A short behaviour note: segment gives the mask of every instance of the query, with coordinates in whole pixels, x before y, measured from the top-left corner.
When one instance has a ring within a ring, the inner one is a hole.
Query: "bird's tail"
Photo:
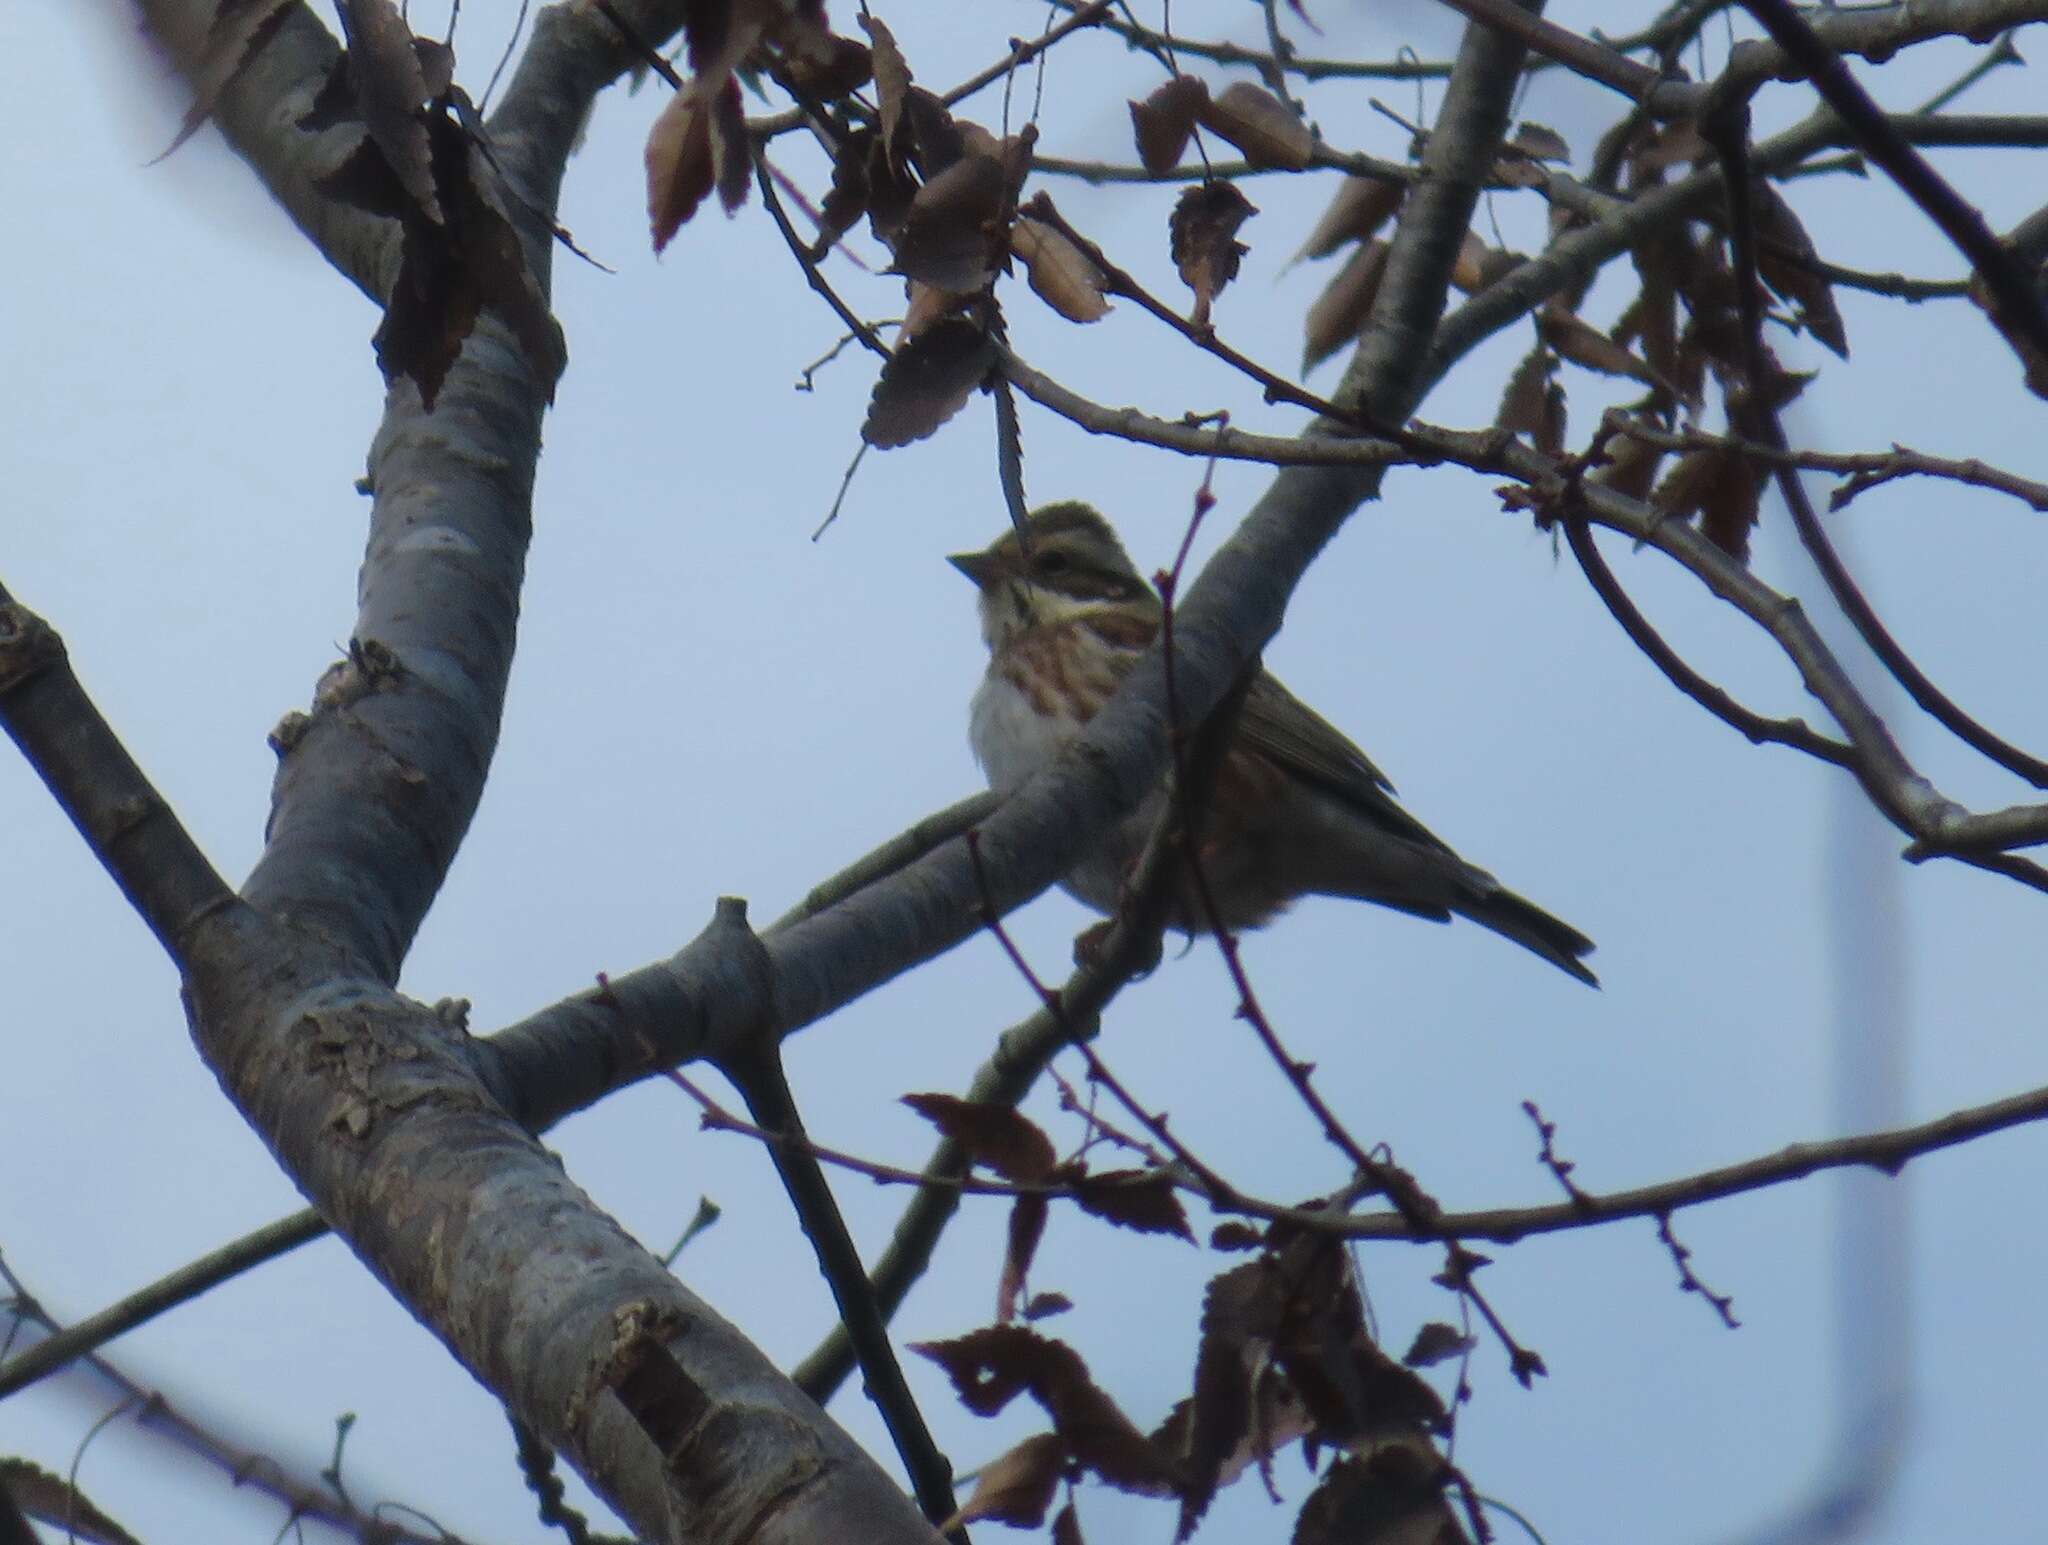
[[[1480,880],[1452,908],[1459,914],[1519,944],[1587,984],[1598,988],[1598,978],[1582,961],[1595,947],[1592,941],[1572,927],[1522,897],[1505,889],[1482,871],[1474,871]]]

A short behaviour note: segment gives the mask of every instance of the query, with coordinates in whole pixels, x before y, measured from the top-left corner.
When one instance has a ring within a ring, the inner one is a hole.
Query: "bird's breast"
[[[1071,716],[1058,698],[1020,672],[999,662],[993,664],[972,698],[969,742],[992,788],[1003,793],[1011,791],[1051,761],[1084,722]]]

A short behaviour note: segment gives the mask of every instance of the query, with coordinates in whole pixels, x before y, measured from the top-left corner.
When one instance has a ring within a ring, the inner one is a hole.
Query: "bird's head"
[[[1093,508],[1077,501],[1046,505],[1029,514],[1021,531],[1013,528],[981,551],[951,555],[948,560],[980,589],[983,632],[992,650],[1028,629],[1096,612],[1111,610],[1140,611],[1150,618],[1157,616],[1157,597],[1132,564],[1110,524]]]

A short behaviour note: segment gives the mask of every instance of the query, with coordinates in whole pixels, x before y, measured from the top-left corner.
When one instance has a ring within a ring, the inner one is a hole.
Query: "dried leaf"
[[[1451,1474],[1448,1464],[1423,1444],[1385,1444],[1366,1458],[1339,1457],[1301,1507],[1291,1545],[1461,1545],[1468,1539],[1442,1494]]]
[[[789,85],[799,96],[831,102],[849,95],[873,79],[872,53],[867,46],[849,38],[826,33],[822,46],[811,49],[792,49],[785,53],[782,66]]]
[[[551,390],[566,361],[562,338],[497,190],[494,172],[460,125],[443,114],[429,120],[433,176],[448,217],[438,226],[417,218],[405,220],[400,269],[374,342],[387,381],[403,376],[413,380],[429,410],[483,307],[494,309],[512,329],[531,365]]]
[[[1565,434],[1564,392],[1555,379],[1558,357],[1547,347],[1540,344],[1528,351],[1510,378],[1495,420],[1498,427],[1513,433],[1526,433],[1539,449],[1555,455],[1562,450]]]
[[[1369,240],[1398,209],[1407,191],[1404,183],[1371,177],[1346,177],[1294,260],[1327,258],[1348,242]]]
[[[1248,249],[1234,239],[1236,231],[1256,210],[1234,184],[1218,180],[1190,186],[1177,200],[1169,225],[1172,258],[1183,280],[1196,295],[1191,319],[1196,326],[1207,326],[1212,301],[1237,274],[1241,258]]]
[[[1154,1495],[1173,1492],[1179,1485],[1179,1466],[1131,1423],[1111,1399],[1093,1383],[1080,1356],[1065,1344],[1019,1326],[994,1326],[948,1341],[913,1344],[910,1349],[935,1361],[945,1370],[962,1402],[977,1415],[997,1415],[1017,1394],[1028,1393],[1047,1413],[1074,1459],[1110,1484],[1125,1490]]]
[[[189,140],[214,112],[222,93],[275,35],[290,5],[290,0],[221,0],[210,24],[200,57],[190,72],[195,96],[172,142],[154,160],[164,160]]]
[[[1006,201],[1005,170],[998,158],[970,153],[924,184],[912,199],[894,246],[893,271],[959,295],[982,290],[993,277],[1000,258],[995,243]]]
[[[1538,313],[1536,320],[1539,337],[1565,359],[1601,374],[1632,378],[1653,386],[1665,385],[1646,362],[1576,315],[1546,306]]]
[[[1568,144],[1556,131],[1540,123],[1525,120],[1517,128],[1514,134],[1504,142],[1505,146],[1533,160],[1570,163],[1571,154]]]
[[[1017,1306],[1046,1223],[1049,1209],[1049,1199],[1041,1194],[1016,1197],[1010,1212],[1006,1252],[997,1294],[997,1322],[1006,1324],[1016,1317]]]
[[[1051,1141],[1037,1125],[1011,1107],[997,1102],[968,1101],[947,1094],[915,1093],[903,1096],[901,1101],[933,1124],[946,1137],[961,1144],[971,1159],[1014,1183],[1031,1184],[1045,1181],[1056,1167],[1057,1158]]]
[[[415,206],[430,221],[439,224],[444,217],[436,192],[427,124],[420,111],[430,94],[410,30],[392,0],[341,0],[340,15],[348,43],[348,69],[355,100],[366,129]]]
[[[911,72],[890,30],[878,17],[863,11],[857,21],[870,38],[871,60],[883,149],[892,156],[896,153],[895,141],[902,121],[904,101],[912,83]]]
[[[1073,1503],[1069,1501],[1055,1517],[1051,1532],[1051,1545],[1085,1545],[1084,1539]]]
[[[1616,436],[1607,443],[1608,462],[1590,473],[1591,480],[1632,498],[1646,500],[1654,483],[1665,452],[1645,441],[1624,434]]]
[[[1059,1315],[1073,1309],[1073,1301],[1065,1295],[1057,1292],[1046,1292],[1033,1295],[1024,1305],[1021,1316],[1026,1322],[1034,1322]]]
[[[1112,1223],[1141,1232],[1169,1233],[1193,1243],[1194,1237],[1170,1175],[1164,1170],[1127,1169],[1073,1176],[1069,1182],[1076,1200],[1083,1210]]]
[[[1106,281],[1102,271],[1065,234],[1031,217],[1019,217],[1011,232],[1011,252],[1025,264],[1026,276],[1032,290],[1056,312],[1070,321],[1086,323],[1098,320],[1112,308],[1104,298]]]
[[[713,152],[711,120],[699,81],[693,80],[669,98],[650,130],[644,153],[648,184],[648,208],[654,251],[661,252],[681,226],[691,218],[717,179]]]
[[[1684,452],[1651,494],[1652,506],[1679,519],[1699,515],[1702,533],[1737,560],[1746,560],[1749,534],[1756,521],[1762,485],[1762,472],[1736,449],[1712,445]]]
[[[1315,139],[1309,127],[1282,101],[1266,89],[1246,81],[1235,82],[1214,98],[1206,98],[1196,109],[1199,123],[1240,150],[1253,167],[1303,170],[1311,163]]]
[[[1662,172],[1680,164],[1697,162],[1712,156],[1711,148],[1690,120],[1676,120],[1648,137],[1630,159],[1638,187],[1649,181],[1661,180]]]
[[[962,1524],[989,1518],[1015,1527],[1038,1528],[1055,1496],[1067,1458],[1065,1443],[1055,1433],[1042,1433],[1025,1440],[981,1468],[970,1500],[939,1528],[940,1533],[950,1534]]]
[[[1152,92],[1143,102],[1131,101],[1129,105],[1137,151],[1142,165],[1155,176],[1178,166],[1208,95],[1207,86],[1197,77],[1176,76]]]
[[[869,176],[870,157],[880,146],[873,130],[862,128],[843,137],[834,158],[832,184],[820,206],[818,236],[811,249],[813,260],[820,258],[856,223],[867,207],[870,193]]]
[[[1468,230],[1464,239],[1451,276],[1453,285],[1468,293],[1476,293],[1519,266],[1523,259],[1504,250],[1490,247],[1475,231]]]
[[[1389,243],[1376,238],[1357,248],[1307,311],[1304,322],[1303,372],[1309,371],[1358,336],[1373,306],[1390,251]]]
[[[1210,1246],[1220,1251],[1234,1251],[1258,1248],[1264,1243],[1265,1237],[1263,1230],[1250,1225],[1236,1222],[1226,1222],[1215,1227],[1210,1236]]]
[[[1755,211],[1758,273],[1771,290],[1792,304],[1800,326],[1841,358],[1849,357],[1845,329],[1830,282],[1807,266],[1819,256],[1813,242],[1791,207],[1768,180],[1758,179],[1755,185]]]
[[[894,347],[899,349],[942,319],[959,314],[967,298],[953,292],[912,280],[907,286],[906,310],[898,329]]]
[[[1476,1345],[1476,1339],[1443,1322],[1428,1322],[1420,1327],[1402,1361],[1410,1368],[1428,1367],[1452,1357],[1462,1356]]]

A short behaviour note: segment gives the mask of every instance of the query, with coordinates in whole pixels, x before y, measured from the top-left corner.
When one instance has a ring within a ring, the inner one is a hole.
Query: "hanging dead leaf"
[[[832,101],[848,96],[873,78],[872,50],[855,40],[827,33],[821,48],[788,50],[783,59],[783,73],[791,89],[800,96],[822,101]]]
[[[1404,183],[1372,177],[1352,176],[1344,180],[1293,261],[1327,258],[1349,242],[1368,240],[1398,210],[1407,189]]]
[[[566,360],[561,333],[550,312],[487,160],[456,121],[438,113],[428,120],[433,175],[446,216],[440,224],[429,223],[416,212],[405,220],[399,272],[373,343],[387,382],[402,376],[414,381],[426,409],[432,409],[443,382],[485,306],[496,312],[511,329],[528,361],[547,386],[549,398]]]
[[[931,285],[911,280],[908,284],[905,313],[899,325],[894,346],[899,349],[940,320],[960,313],[969,298]]]
[[[1474,231],[1467,230],[1450,278],[1454,285],[1467,293],[1477,293],[1520,265],[1522,258],[1501,249],[1491,247]]]
[[[1535,316],[1539,337],[1562,357],[1585,368],[1605,375],[1632,378],[1653,386],[1664,385],[1648,364],[1601,331],[1577,316],[1553,307],[1545,307]]]
[[[1818,259],[1817,248],[1787,201],[1767,179],[1756,179],[1754,209],[1757,240],[1757,272],[1771,290],[1793,305],[1796,319],[1806,331],[1841,358],[1848,358],[1846,331],[1829,281],[1811,267]]]
[[[864,11],[857,20],[870,39],[872,70],[883,149],[893,156],[896,149],[895,142],[902,120],[904,102],[912,82],[911,72],[889,28],[877,17]]]
[[[1051,1532],[1051,1545],[1085,1545],[1084,1539],[1073,1503],[1069,1500],[1055,1517]]]
[[[1555,379],[1558,363],[1557,355],[1540,343],[1526,354],[1508,381],[1495,421],[1498,427],[1513,433],[1526,433],[1537,448],[1554,455],[1562,451],[1565,435],[1565,401],[1563,389]]]
[[[1211,1248],[1221,1251],[1239,1251],[1258,1248],[1264,1243],[1265,1235],[1263,1230],[1254,1226],[1234,1221],[1220,1224],[1213,1229],[1209,1241]]]
[[[863,128],[850,133],[842,139],[834,157],[831,185],[820,206],[818,235],[811,248],[812,261],[820,259],[856,223],[867,208],[870,191],[868,178],[870,155],[880,147],[874,131]]]
[[[925,183],[913,197],[894,246],[892,271],[961,295],[979,291],[992,280],[1001,256],[996,244],[1006,200],[1005,170],[1000,160],[988,155],[968,154]]]
[[[1131,101],[1129,105],[1137,151],[1142,165],[1153,175],[1161,175],[1179,164],[1200,113],[1208,98],[1207,86],[1197,77],[1176,76],[1152,92],[1143,102]]]
[[[1044,1433],[1028,1438],[981,1468],[970,1500],[938,1529],[946,1535],[966,1523],[988,1518],[1020,1528],[1039,1528],[1055,1496],[1067,1459],[1066,1446],[1056,1433]]]
[[[1101,319],[1111,308],[1105,297],[1106,281],[1102,271],[1064,234],[1038,220],[1020,216],[1011,232],[1011,251],[1025,266],[1026,276],[1032,290],[1056,312],[1072,322],[1087,323]]]
[[[190,73],[195,96],[172,142],[150,164],[168,157],[190,139],[215,111],[221,94],[277,32],[292,0],[221,0],[209,27],[200,57]]]
[[[1309,371],[1358,336],[1376,298],[1390,249],[1388,242],[1375,238],[1356,249],[1307,311],[1304,322],[1303,372]]]
[[[1761,471],[1736,449],[1720,446],[1708,446],[1685,451],[1651,493],[1651,504],[1666,514],[1680,518],[1698,516],[1702,533],[1738,561],[1746,560],[1749,534],[1756,521],[1762,484]]]
[[[1525,120],[1517,128],[1513,135],[1504,142],[1505,147],[1533,160],[1570,163],[1571,154],[1568,144],[1556,131],[1540,123]]]
[[[1049,1138],[1035,1123],[1008,1105],[997,1102],[970,1101],[946,1094],[916,1093],[903,1096],[901,1101],[933,1124],[946,1137],[962,1145],[971,1160],[1013,1182],[1029,1184],[1046,1181],[1057,1165],[1057,1156]],[[971,326],[962,319],[958,325]]]
[[[998,1287],[996,1320],[1004,1325],[1014,1319],[1037,1247],[1042,1237],[1049,1211],[1049,1199],[1043,1195],[1026,1195],[1015,1198],[1010,1212],[1006,1251]]]
[[[1170,1175],[1164,1170],[1124,1170],[1072,1175],[1068,1181],[1082,1210],[1119,1226],[1142,1232],[1169,1233],[1193,1243],[1194,1238]]]
[[[1453,1357],[1461,1356],[1476,1347],[1476,1339],[1443,1322],[1428,1322],[1420,1327],[1402,1361],[1410,1368],[1429,1367]]]
[[[691,218],[717,179],[712,140],[711,116],[698,82],[693,79],[668,99],[650,130],[644,153],[648,184],[648,206],[653,248],[659,254],[680,227]]]
[[[913,1344],[910,1349],[937,1362],[947,1374],[964,1406],[980,1416],[999,1414],[1018,1394],[1028,1392],[1048,1415],[1074,1460],[1117,1488],[1154,1496],[1174,1492],[1180,1481],[1179,1466],[1136,1427],[1090,1377],[1081,1356],[1065,1344],[1019,1326],[994,1326],[948,1341]]]
[[[1057,1292],[1045,1292],[1032,1295],[1021,1310],[1021,1317],[1027,1322],[1034,1322],[1067,1312],[1074,1307],[1072,1300],[1065,1295]]]
[[[1280,99],[1260,86],[1239,80],[1213,98],[1204,97],[1197,107],[1196,116],[1201,125],[1236,147],[1253,167],[1303,170],[1312,162],[1315,138],[1308,126]]]
[[[1189,188],[1177,200],[1169,225],[1172,258],[1183,280],[1196,295],[1191,319],[1196,327],[1207,326],[1213,300],[1237,274],[1241,258],[1249,249],[1233,238],[1243,222],[1258,211],[1232,183],[1212,180]]]
[[[357,108],[366,128],[410,198],[427,219],[439,224],[443,217],[435,187],[427,125],[420,111],[430,95],[412,33],[392,0],[341,0],[339,10],[348,45],[348,72]]]
[[[1365,1458],[1339,1457],[1305,1501],[1296,1522],[1292,1545],[1464,1545],[1468,1538],[1443,1495],[1451,1475],[1448,1464],[1424,1443],[1399,1442],[1382,1445]]]
[[[1606,448],[1608,461],[1590,474],[1590,479],[1634,499],[1648,499],[1665,451],[1633,436],[1620,434],[1610,439]]]

